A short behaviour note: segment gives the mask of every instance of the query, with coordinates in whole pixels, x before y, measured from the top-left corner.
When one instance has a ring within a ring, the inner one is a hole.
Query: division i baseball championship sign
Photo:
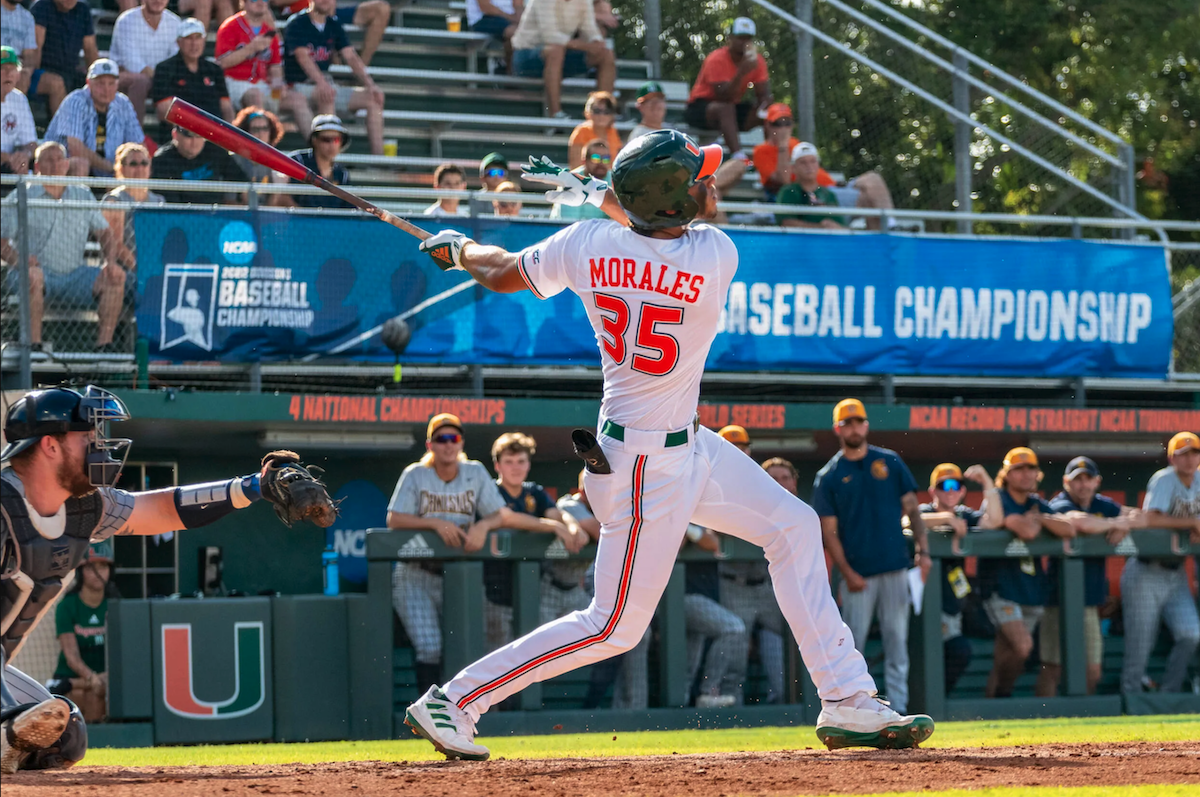
[[[732,231],[741,258],[708,364],[712,370],[801,370],[856,373],[1163,377],[1168,367],[1173,331],[1170,289],[1162,249],[1152,245],[1075,241]],[[596,341],[577,298],[567,292],[543,303],[528,293],[496,295],[474,287],[456,291],[467,275],[440,271],[405,234],[373,219],[271,212],[221,211],[186,213],[148,208],[136,212],[139,287],[138,326],[156,360],[285,360],[312,355],[389,363],[397,356],[384,347],[377,332],[382,322],[406,312],[413,336],[399,358],[404,363],[598,365]],[[554,233],[556,227],[543,223],[463,219],[452,225],[479,241],[518,250]],[[648,268],[615,252],[580,253],[596,289],[623,285],[625,272]]]

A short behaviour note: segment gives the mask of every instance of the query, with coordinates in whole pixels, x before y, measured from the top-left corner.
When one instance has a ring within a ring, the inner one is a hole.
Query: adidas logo
[[[1024,541],[1018,539],[1014,539],[1005,547],[1005,556],[1012,557],[1028,557],[1030,554],[1028,547]]]
[[[400,547],[397,552],[397,557],[402,559],[413,558],[432,558],[435,554],[434,549],[427,543],[422,535],[417,533],[407,542]]]
[[[443,246],[432,250],[431,254],[436,259],[447,263],[451,262],[449,254],[449,247]]]
[[[1120,541],[1114,550],[1117,555],[1132,557],[1137,556],[1139,552],[1135,542],[1131,537],[1127,536]]]
[[[545,559],[565,559],[569,558],[570,554],[561,539],[556,537],[550,545],[546,549],[543,555]]]

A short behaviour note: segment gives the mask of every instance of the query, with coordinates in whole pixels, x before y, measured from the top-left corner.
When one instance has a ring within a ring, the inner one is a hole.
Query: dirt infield
[[[147,768],[83,767],[52,773],[20,773],[3,781],[4,797],[63,797],[81,795],[110,797],[239,797],[243,795],[418,795],[440,797],[535,795],[542,797],[587,797],[707,795],[788,795],[1013,786],[1075,786],[1200,783],[1200,746],[1200,742],[1112,745],[1047,745],[995,748],[900,751],[848,750],[833,752],[815,749],[754,753],[542,760],[496,760],[484,763],[448,762],[361,762],[252,766]]]

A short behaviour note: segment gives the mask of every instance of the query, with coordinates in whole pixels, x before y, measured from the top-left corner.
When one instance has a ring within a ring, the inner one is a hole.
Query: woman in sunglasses
[[[118,263],[128,270],[136,267],[136,245],[131,215],[127,215],[122,205],[139,204],[165,204],[165,198],[143,186],[122,184],[103,195],[103,213],[111,231],[123,230],[123,235],[114,237]],[[114,160],[114,174],[117,180],[147,180],[150,176],[151,157],[148,150],[142,143],[128,142],[117,148]]]
[[[617,114],[615,97],[609,92],[600,91],[589,94],[584,111],[585,121],[574,129],[568,142],[569,168],[574,169],[584,164],[584,146],[594,140],[600,140],[606,144],[610,157],[615,157],[623,146],[621,138],[614,126]]]
[[[284,134],[283,126],[276,115],[270,111],[260,107],[251,105],[242,108],[233,121],[236,127],[273,146],[277,146]],[[236,153],[231,153],[234,160],[246,174],[248,182],[259,183],[271,183],[274,178],[274,171],[268,167],[256,163]],[[261,200],[269,200],[266,204],[278,204],[278,195],[262,196]]]

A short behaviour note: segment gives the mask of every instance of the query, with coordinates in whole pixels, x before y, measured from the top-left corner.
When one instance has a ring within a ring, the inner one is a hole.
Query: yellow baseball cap
[[[962,473],[959,467],[952,463],[943,463],[936,466],[933,471],[930,478],[930,488],[932,489],[939,483],[945,479],[950,478],[962,481],[963,477]]]
[[[848,420],[857,418],[867,420],[867,414],[864,405],[860,400],[853,398],[847,398],[839,402],[835,407],[833,413],[833,420],[836,425]]]
[[[435,431],[441,427],[448,426],[458,429],[460,433],[463,431],[462,424],[458,416],[450,413],[441,413],[430,419],[427,429],[427,440],[432,438]]]
[[[1026,465],[1034,467],[1039,467],[1037,455],[1029,448],[1025,447],[1016,447],[1007,453],[1004,460],[1004,466],[1006,469],[1021,465]]]
[[[718,435],[730,443],[748,445],[750,444],[750,438],[745,428],[738,425],[728,425],[719,430]]]
[[[1200,438],[1195,433],[1189,432],[1181,432],[1172,437],[1167,447],[1168,456],[1174,456],[1175,454],[1185,452],[1191,450],[1200,450]]]

